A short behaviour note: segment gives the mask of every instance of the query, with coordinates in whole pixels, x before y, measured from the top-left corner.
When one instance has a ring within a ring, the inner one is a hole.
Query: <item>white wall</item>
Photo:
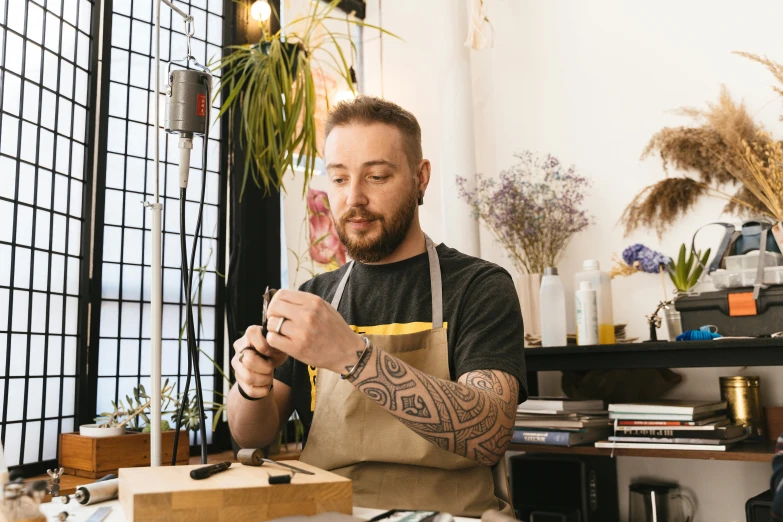
[[[586,258],[598,258],[604,268],[627,246],[638,241],[671,255],[702,224],[720,219],[721,202],[704,202],[660,241],[649,231],[638,231],[625,239],[617,222],[625,206],[640,189],[664,176],[659,159],[639,160],[651,135],[664,126],[688,125],[688,121],[671,111],[683,106],[701,106],[716,99],[723,83],[737,99],[744,99],[752,114],[778,136],[783,134],[780,122],[781,99],[771,91],[772,78],[762,67],[730,53],[739,49],[783,60],[780,36],[783,4],[774,0],[741,2],[719,0],[636,2],[617,0],[565,1],[485,0],[495,31],[495,48],[480,52],[469,51],[471,57],[475,159],[477,171],[493,175],[512,164],[512,153],[526,149],[553,154],[592,180],[593,188],[587,201],[597,223],[570,243],[559,266],[568,293],[573,291],[570,277]],[[449,143],[444,142],[444,108],[441,103],[444,81],[452,81],[442,67],[445,56],[458,52],[466,36],[444,28],[465,4],[460,0],[389,0],[383,3],[383,27],[404,37],[405,43],[384,38],[384,95],[411,110],[422,122],[425,155],[433,160],[436,175],[449,152]],[[644,475],[676,480],[695,491],[702,507],[697,520],[715,522],[744,520],[744,501],[767,487],[770,467],[766,464],[618,457],[622,517],[627,513],[627,483],[631,478]],[[650,314],[662,296],[661,281],[656,276],[640,274],[614,282],[615,319],[628,322],[629,335],[647,338],[644,314]],[[682,370],[686,381],[675,390],[673,397],[718,398],[718,376],[738,373],[762,376],[762,396],[766,405],[783,405],[782,371],[775,368],[717,368]],[[436,235],[450,228],[443,209],[465,209],[449,198],[429,198],[423,212],[423,224]],[[368,94],[380,94],[380,58],[377,40],[371,41],[367,32],[365,63]],[[481,256],[513,270],[511,263],[485,230],[480,235]],[[559,373],[542,374],[542,393],[559,393]],[[368,22],[378,22],[378,0],[368,1]]]
[[[371,0],[367,6],[366,24],[381,25],[399,38],[384,35],[381,42],[378,31],[367,28],[364,32],[364,93],[383,97],[400,105],[414,114],[421,125],[424,156],[432,162],[432,178],[425,196],[425,205],[419,208],[422,227],[433,239],[472,255],[479,255],[479,233],[477,224],[470,216],[469,207],[456,199],[455,176],[474,177],[476,171],[472,129],[474,125],[471,107],[470,52],[461,45],[467,34],[467,12],[456,8],[456,0],[394,0],[384,3],[380,12],[378,0]]]

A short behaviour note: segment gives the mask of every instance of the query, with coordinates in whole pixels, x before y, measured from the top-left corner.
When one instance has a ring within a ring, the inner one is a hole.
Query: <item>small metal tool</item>
[[[287,464],[264,458],[262,450],[258,449],[243,449],[238,452],[237,457],[238,461],[244,465],[258,467],[256,466],[261,466],[265,463],[276,465],[290,469],[297,472],[309,475],[316,475],[313,472],[292,466]]]
[[[272,299],[276,293],[276,289],[271,289],[267,286],[263,297],[262,320],[262,335],[266,337],[268,330],[268,310]]]
[[[62,504],[68,504],[72,498],[82,505],[88,505],[114,499],[118,497],[118,480],[117,476],[113,474],[109,474],[96,481],[96,482],[79,486],[73,495],[64,495],[60,497]]]
[[[108,515],[111,512],[112,508],[108,506],[104,506],[99,508],[88,518],[86,522],[102,522]]]
[[[264,339],[268,333],[268,309],[272,299],[276,291],[275,289],[271,289],[267,286],[263,296],[262,319],[261,326]],[[265,360],[270,360],[267,355],[262,354],[252,347],[248,347],[242,350],[251,350]],[[241,355],[240,357],[240,363],[241,361]]]
[[[47,473],[50,477],[48,487],[48,492],[52,497],[56,497],[60,496],[60,478],[64,470],[63,468],[56,468],[53,470],[47,468]]]

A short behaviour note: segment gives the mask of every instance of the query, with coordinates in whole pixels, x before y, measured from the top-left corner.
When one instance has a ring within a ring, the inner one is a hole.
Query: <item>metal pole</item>
[[[161,407],[161,377],[162,315],[162,275],[161,248],[162,230],[161,217],[162,205],[159,201],[159,158],[160,52],[160,0],[156,2],[155,25],[155,79],[154,94],[155,98],[154,159],[155,182],[154,201],[151,206],[152,212],[152,248],[151,271],[151,389],[150,466],[155,467],[160,466],[162,462]]]
[[[168,0],[157,0],[155,8],[155,79],[154,94],[155,98],[154,157],[155,185],[154,202],[148,205],[152,211],[151,308],[151,347],[150,351],[151,361],[150,448],[150,463],[153,468],[162,464],[161,405],[161,381],[162,377],[161,364],[162,330],[162,260],[161,251],[162,229],[161,217],[162,205],[159,201],[159,166],[160,126],[159,122],[160,112],[160,14],[161,1],[167,5],[187,22],[192,22],[193,18]]]

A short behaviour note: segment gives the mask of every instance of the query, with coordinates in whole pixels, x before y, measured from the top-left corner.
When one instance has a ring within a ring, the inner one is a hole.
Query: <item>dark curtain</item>
[[[239,144],[240,120],[235,117],[231,123],[230,139],[231,155],[229,167],[230,184],[229,257],[227,292],[226,298],[229,334],[229,340],[231,344],[243,335],[247,327],[261,323],[262,309],[262,297],[266,287],[279,288],[281,268],[280,207],[280,193],[275,191],[267,195],[249,179],[241,201],[240,196],[244,172],[244,153]],[[248,4],[232,2],[235,12],[235,42],[239,44],[257,42],[260,36],[256,22],[249,17]],[[279,20],[273,15],[270,26],[273,33],[279,29]],[[270,1],[275,13],[279,13],[280,6],[279,0]],[[233,350],[229,348],[229,352],[233,357]]]

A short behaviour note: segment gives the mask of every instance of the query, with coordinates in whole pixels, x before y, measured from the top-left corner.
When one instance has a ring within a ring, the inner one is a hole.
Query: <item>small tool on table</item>
[[[60,478],[63,473],[64,469],[62,468],[55,468],[54,470],[50,469],[47,469],[47,473],[50,477],[48,487],[48,492],[52,497],[56,497],[60,496]]]
[[[237,457],[238,461],[244,465],[249,466],[261,466],[265,463],[272,464],[287,468],[299,473],[310,475],[316,475],[313,472],[292,466],[287,464],[264,458],[262,450],[258,449],[243,449],[238,452]]]
[[[79,486],[73,495],[64,495],[59,498],[63,504],[67,504],[73,499],[83,505],[89,505],[117,498],[119,482],[116,474],[109,474],[92,483]]]
[[[192,470],[191,469],[190,475],[192,479],[197,480],[205,479],[217,473],[227,470],[231,466],[230,462],[226,461],[226,462],[210,465]]]
[[[108,516],[112,509],[112,508],[108,506],[104,506],[99,508],[88,518],[86,522],[101,522]]]

